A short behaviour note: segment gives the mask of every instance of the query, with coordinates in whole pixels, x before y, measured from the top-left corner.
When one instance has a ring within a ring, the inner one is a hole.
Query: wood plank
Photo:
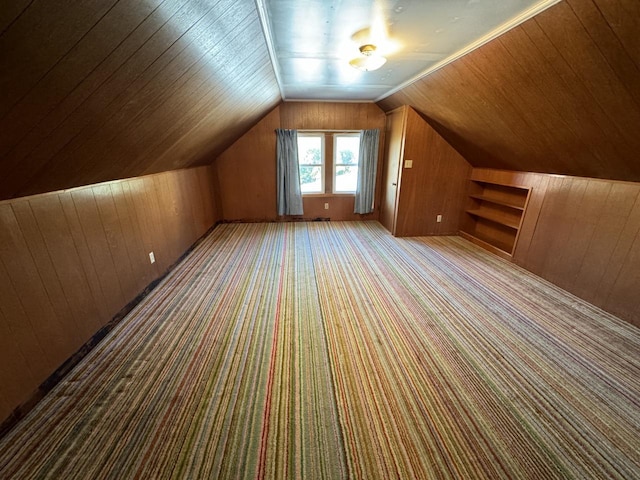
[[[7,418],[10,414],[12,411],[12,406],[5,393],[1,392],[0,393],[0,412],[1,418]]]
[[[213,209],[212,200],[206,201],[211,198],[208,193],[208,189],[203,191],[204,184],[201,181],[201,177],[205,179],[209,177],[209,167],[200,167],[193,169],[185,170],[184,180],[185,184],[184,187],[189,196],[188,203],[191,207],[191,211],[193,231],[196,238],[200,238],[213,224],[212,217],[212,211]]]
[[[549,181],[549,177],[545,175],[531,174],[525,182],[530,184],[531,191],[527,205],[526,211],[523,217],[514,254],[514,261],[521,265],[521,259],[528,257],[528,253],[541,211]]]
[[[190,239],[195,238],[199,238],[198,229],[198,221],[199,213],[202,209],[200,202],[200,198],[199,185],[196,178],[196,172],[193,168],[189,170],[180,170],[177,172],[178,186],[178,191],[181,198],[183,215],[181,221],[182,227],[187,234],[185,240],[185,249],[191,245]]]
[[[156,257],[156,261],[152,266],[154,272],[159,276],[163,271],[157,262],[157,257],[163,254],[158,251],[160,235],[157,222],[161,219],[157,217],[157,207],[154,211],[148,190],[148,177],[143,177],[138,179],[127,181],[131,186],[131,198],[134,202],[136,212],[138,217],[141,221],[140,226],[146,253],[153,251]]]
[[[85,236],[81,222],[77,212],[73,197],[71,192],[67,191],[58,195],[64,213],[64,217],[77,252],[79,261],[83,271],[84,277],[91,294],[91,301],[95,307],[96,317],[95,331],[106,323],[113,316],[114,312],[110,308],[108,300],[107,302],[99,277],[103,274],[96,269],[91,252],[92,249]]]
[[[566,277],[567,270],[575,269],[575,266],[569,265],[567,257],[574,250],[571,246],[571,236],[577,224],[581,224],[583,220],[579,214],[583,201],[586,188],[589,180],[564,177],[560,187],[561,193],[553,198],[549,208],[556,210],[553,214],[554,232],[552,236],[544,239],[545,248],[554,253],[546,256],[545,261],[542,267],[541,276],[566,289],[572,284],[572,279]]]
[[[11,111],[0,120],[0,155],[3,156],[18,143],[50,112],[66,99],[81,82],[97,68],[158,5],[163,0],[153,0],[149,2],[139,2],[135,0],[126,0],[117,3],[86,33],[78,43],[61,58],[15,106]]]
[[[15,0],[10,2],[5,2],[2,9],[0,9],[0,35],[1,37],[29,6],[32,2],[32,0]]]
[[[119,132],[123,122],[127,126],[130,119],[140,108],[153,103],[159,93],[176,81],[183,72],[184,64],[193,55],[201,56],[204,52],[187,48],[194,43],[193,30],[198,31],[198,23],[211,12],[212,7],[189,3],[175,17],[175,22],[165,24],[138,52],[147,53],[148,57],[141,59],[148,67],[131,80],[129,74],[123,77],[126,82],[124,90],[117,93],[116,99],[108,104],[101,115],[93,115],[82,131],[82,135],[76,135],[57,152],[48,158],[48,168],[56,169],[65,165],[72,166],[72,184],[93,183],[100,181],[100,174],[86,176],[92,165],[108,168],[109,162],[87,162],[85,158],[93,158],[97,151],[105,152],[111,149],[119,153],[120,140],[114,137],[113,132]],[[41,175],[31,179],[29,188],[44,189],[57,188],[51,184],[53,180],[50,175]],[[128,157],[135,157],[135,152],[139,145],[129,143]],[[77,179],[86,177],[86,182]],[[105,143],[109,146],[105,150]]]
[[[7,332],[8,337],[20,352],[15,354],[10,348],[0,350],[1,363],[7,368],[15,362],[12,358],[22,360],[14,371],[19,372],[21,387],[29,391],[41,382],[50,373],[42,342],[47,340],[39,337],[32,325],[5,268],[4,263],[0,260],[0,309],[2,325]],[[11,396],[9,399],[14,407],[18,404]]]
[[[251,77],[260,79],[257,83],[235,82],[239,88],[232,96],[229,91],[219,92],[217,88],[207,95],[207,103],[202,105],[193,114],[194,124],[185,124],[177,133],[177,137],[172,145],[168,146],[154,157],[153,152],[147,153],[153,161],[140,173],[144,174],[161,172],[169,169],[208,165],[261,119],[263,115],[275,107],[280,100],[277,94],[268,90],[274,80],[272,68],[265,60],[260,65],[256,65]],[[261,98],[253,98],[258,92],[262,92]],[[221,117],[226,122],[220,122]]]
[[[625,260],[619,257],[612,263],[614,253],[621,244],[627,244],[626,255],[631,247],[630,238],[622,235],[626,230],[628,236],[633,230],[633,225],[630,233],[626,228],[629,223],[631,213],[640,191],[640,186],[619,183],[611,185],[609,194],[605,199],[597,198],[589,198],[590,202],[599,204],[601,209],[599,215],[589,215],[588,206],[583,207],[580,217],[587,223],[594,222],[585,260],[576,276],[576,281],[571,291],[584,298],[590,298],[600,306],[604,305],[604,291],[610,291],[615,281],[611,276],[607,280],[608,285],[601,283],[607,271],[611,274],[613,269],[621,270]]]
[[[238,119],[239,115],[246,116],[245,106],[255,113],[256,106],[251,97],[257,94],[254,75],[243,75],[243,71],[256,73],[256,60],[267,66],[268,53],[265,49],[262,53],[254,48],[247,49],[234,45],[239,50],[233,58],[234,69],[229,68],[228,76],[238,75],[241,80],[236,79],[222,84],[212,81],[223,72],[220,68],[214,68],[214,62],[229,64],[228,59],[212,54],[219,48],[214,44],[208,55],[206,50],[190,48],[178,51],[169,68],[160,71],[151,81],[139,85],[140,89],[135,92],[136,101],[124,103],[108,120],[106,124],[98,126],[86,136],[78,137],[50,162],[49,167],[57,165],[75,165],[74,175],[85,180],[74,180],[74,183],[95,182],[105,178],[116,178],[119,171],[128,176],[151,170],[159,158],[168,159],[162,154],[187,132],[191,135],[195,132],[194,124],[199,127],[205,118],[220,125],[221,115],[228,122]],[[244,13],[240,14],[228,8],[223,10],[216,10],[216,15],[210,15],[206,22],[199,22],[173,45],[169,51],[185,48],[183,44],[206,44],[214,32],[234,28],[224,25],[224,19],[217,16],[220,11],[227,11],[244,19]],[[33,179],[29,188],[53,187],[51,176],[41,176]],[[246,43],[260,32],[259,24],[255,22],[252,33],[244,33]],[[101,152],[109,151],[114,158],[113,162],[102,162]],[[210,145],[215,132],[206,131],[206,144]],[[227,55],[229,49],[221,48],[219,54]],[[171,161],[171,167],[180,166],[173,157]],[[238,8],[247,9],[246,5],[235,3]],[[206,59],[206,64],[198,65],[198,60]],[[205,75],[204,80],[201,76],[192,76],[193,72]],[[234,89],[234,96],[225,90],[230,88]],[[241,57],[243,52],[253,52],[248,56]],[[184,161],[194,161],[193,154]],[[95,169],[94,165],[102,166],[102,170]],[[189,119],[186,124],[182,120],[184,116]],[[242,32],[241,25],[233,24]],[[197,89],[192,93],[191,84]],[[135,104],[136,110],[131,110]]]
[[[92,187],[93,192],[102,227],[107,241],[108,251],[111,257],[111,262],[115,267],[124,299],[123,305],[132,300],[140,292],[137,288],[134,274],[131,264],[131,259],[127,250],[126,244],[122,229],[109,184],[100,184]]]
[[[164,244],[163,240],[167,238],[170,232],[165,232],[165,227],[162,223],[163,214],[159,205],[159,196],[152,176],[147,176],[142,178],[142,187],[145,197],[144,203],[145,213],[150,220],[152,236],[150,250],[155,252],[156,263],[156,267],[159,272],[165,272],[171,263],[168,252],[168,248],[162,248]]]
[[[635,240],[640,234],[640,192],[638,192],[634,203],[631,200],[631,195],[627,199],[627,203],[633,205],[623,229],[620,234],[618,241],[613,249],[605,267],[601,275],[599,284],[593,297],[593,303],[608,309],[607,300],[612,293],[616,281],[624,265]]]
[[[36,381],[27,365],[28,364],[20,348],[19,340],[9,328],[8,323],[4,317],[0,308],[0,346],[1,358],[0,365],[0,384],[3,388],[0,391],[0,419],[6,419],[17,404],[25,401],[32,390],[32,386]]]
[[[130,211],[134,212],[137,219],[137,226],[140,232],[141,245],[145,254],[148,259],[148,254],[154,250],[155,232],[152,219],[150,217],[150,212],[144,185],[144,181],[141,177],[134,179],[130,179],[121,183]],[[158,268],[157,262],[148,266],[149,274],[152,279],[157,277],[162,273]]]
[[[70,252],[65,252],[59,259],[50,249],[56,246],[45,241],[45,234],[57,230],[61,236],[68,231],[63,214],[55,218],[53,212],[60,207],[55,195],[48,195],[38,199],[22,202],[15,202],[12,206],[17,221],[24,235],[25,241],[37,268],[40,277],[58,321],[58,327],[63,331],[73,332],[69,338],[70,349],[89,333],[84,330],[81,320],[71,310],[64,286],[64,280],[54,264],[56,260],[68,261]],[[67,239],[61,239],[61,243],[73,244]],[[51,221],[55,225],[46,225]],[[42,208],[50,210],[42,212]]]
[[[536,227],[530,242],[527,257],[521,259],[522,265],[529,270],[539,275],[543,274],[545,264],[549,262],[548,257],[553,254],[553,249],[552,251],[548,244],[554,240],[556,226],[561,222],[561,217],[560,212],[565,201],[568,192],[562,190],[563,181],[563,177],[550,177],[544,198],[540,208],[540,212]]]
[[[640,82],[640,71],[629,49],[638,50],[635,32],[629,26],[638,20],[621,19],[622,11],[629,18],[640,18],[640,3],[623,0],[573,0],[557,4],[491,42],[377,103],[387,112],[406,103],[426,118],[441,135],[474,166],[546,173],[636,181],[640,180],[640,165],[632,160],[640,145],[640,139],[628,126],[640,124],[640,106],[636,100]],[[620,29],[620,22],[626,22],[626,27]]]
[[[178,213],[177,202],[175,195],[174,186],[166,183],[166,176],[155,175],[151,177],[154,185],[154,194],[158,209],[157,215],[163,218],[160,223],[164,241],[163,248],[166,261],[165,269],[169,267],[181,253],[180,248],[180,236],[176,230],[176,221]]]
[[[92,262],[99,276],[99,280],[107,306],[107,311],[110,312],[109,318],[122,308],[126,303],[118,274],[111,254],[109,245],[101,219],[93,189],[88,187],[72,191],[72,198],[91,256]]]
[[[82,346],[83,342],[109,321],[124,307],[127,300],[120,287],[120,282],[128,273],[114,263],[124,264],[132,276],[130,283],[138,293],[165,271],[167,267],[148,264],[147,252],[154,248],[167,264],[173,263],[197,238],[194,216],[205,218],[199,211],[207,207],[199,192],[194,192],[191,186],[199,184],[201,175],[209,179],[210,167],[121,181],[7,201],[0,202],[0,364],[0,391],[7,394],[4,403],[0,403],[0,412],[9,413],[58,367]],[[175,205],[175,212],[163,215],[158,194],[163,195],[163,205]],[[213,210],[211,192],[207,191],[209,212]],[[178,254],[175,249],[185,247]],[[164,228],[153,223],[164,223]]]
[[[532,102],[543,101],[546,110],[537,112],[535,116],[530,115],[534,112],[526,112],[527,116],[532,116],[534,121],[539,118],[546,118],[544,125],[535,128],[545,128],[546,134],[551,136],[554,151],[558,151],[563,158],[553,160],[558,165],[554,171],[566,174],[578,174],[582,176],[595,176],[606,169],[607,152],[617,148],[610,139],[603,135],[597,121],[593,119],[591,109],[585,110],[583,105],[570,86],[558,80],[557,74],[548,58],[541,54],[535,55],[522,55],[522,52],[537,51],[540,47],[524,28],[517,28],[510,31],[508,39],[503,41],[504,48],[508,51],[513,62],[519,65],[518,73],[531,79],[531,84],[522,87],[521,89]],[[579,165],[573,159],[577,157],[582,158]],[[535,75],[527,75],[534,69]]]
[[[30,194],[148,173],[208,163],[281,100],[266,45],[254,42],[262,33],[255,4],[227,1],[213,2],[178,0],[165,1],[159,9],[155,0],[127,9],[126,0],[115,5],[47,75],[15,114],[15,121],[6,119],[12,132],[6,131],[11,150],[0,164],[0,198]]]
[[[203,71],[188,79],[176,94],[169,96],[164,104],[154,103],[158,108],[153,112],[152,117],[172,118],[175,120],[163,129],[155,143],[143,142],[150,146],[140,153],[140,163],[146,163],[150,159],[156,160],[146,166],[146,171],[157,170],[159,165],[166,165],[170,158],[175,169],[185,167],[184,160],[201,159],[203,154],[214,154],[208,150],[179,158],[166,151],[179,142],[186,147],[185,139],[200,139],[210,145],[211,136],[203,140],[198,132],[219,128],[221,115],[230,115],[243,127],[236,137],[252,125],[246,121],[257,110],[262,112],[273,107],[278,100],[274,95],[267,95],[259,101],[251,97],[259,91],[264,91],[264,87],[255,79],[266,79],[268,85],[273,74],[271,65],[266,58],[266,50],[254,49],[251,55],[242,56],[247,46],[243,43],[238,43],[237,38],[230,34],[225,40],[226,44],[214,47],[226,53],[222,55],[209,55],[206,64],[198,67]],[[226,64],[237,78],[233,81],[220,86],[215,79],[219,74],[218,63]],[[254,37],[260,33],[259,23],[245,25],[244,31],[239,31],[248,37]],[[235,60],[232,68],[232,61],[226,57],[233,54]],[[243,57],[242,63],[237,61]]]
[[[635,104],[634,99],[616,76],[608,62],[575,15],[568,4],[560,2],[554,10],[554,15],[539,15],[535,20],[542,25],[547,36],[570,65],[578,80],[589,92],[593,99],[605,112],[609,122],[620,132],[628,149],[632,149],[636,151],[640,148],[640,138],[628,129],[628,125],[640,124],[640,111]],[[607,89],[601,86],[607,84]]]
[[[640,76],[640,63],[636,64],[625,48],[626,38],[617,36],[613,25],[608,23],[601,9],[593,1],[583,1],[569,0],[568,3],[574,13],[581,22],[621,83],[635,101],[636,107],[640,105],[640,84],[637,80]],[[635,24],[640,28],[640,21]]]
[[[31,175],[45,164],[52,154],[58,151],[91,122],[96,120],[95,112],[104,112],[109,103],[137,76],[156,58],[152,56],[157,54],[149,45],[161,48],[159,44],[145,44],[170,20],[181,5],[179,1],[163,4],[163,9],[157,9],[143,22],[85,78],[81,81],[71,93],[51,111],[7,155],[0,165],[7,181],[0,184],[0,192],[13,187],[26,176]]]
[[[48,366],[61,364],[70,354],[68,341],[60,320],[57,316],[27,244],[22,231],[13,211],[12,205],[5,204],[0,206],[0,223],[3,227],[0,231],[0,259],[4,265],[10,282],[31,327],[38,338],[38,342],[42,349],[43,364]],[[48,375],[55,367],[49,367]]]
[[[576,204],[576,209],[570,214],[574,218],[561,261],[556,266],[563,280],[558,283],[570,292],[579,294],[575,284],[593,276],[585,276],[583,268],[587,265],[592,265],[594,260],[591,250],[593,238],[601,232],[599,225],[601,218],[611,213],[607,207],[613,185],[607,182],[595,181],[587,181],[584,186],[581,180],[579,188],[583,193],[582,198]],[[612,231],[606,231],[610,238],[606,241],[610,245],[614,242],[616,233]],[[581,295],[592,297],[595,292],[586,292],[582,291]]]
[[[466,210],[466,213],[473,216],[482,218],[506,226],[515,230],[519,229],[520,220],[520,216],[516,214],[506,214],[506,212],[491,208],[482,207],[480,208]]]
[[[640,47],[637,40],[637,33],[640,29],[639,4],[634,0],[595,0],[598,9],[605,17],[609,25],[614,31],[616,35],[624,46],[627,53],[631,56],[638,67],[640,67]]]
[[[622,268],[606,301],[605,308],[613,313],[621,316],[640,328],[640,297],[637,295],[640,290],[640,236],[636,236],[624,261]]]
[[[515,118],[521,118],[523,122],[520,132],[525,134],[525,138],[519,141],[527,144],[528,153],[535,156],[545,172],[554,173],[560,173],[567,172],[571,167],[571,159],[556,147],[559,142],[559,132],[562,132],[561,139],[566,141],[570,139],[565,132],[571,131],[548,97],[545,86],[540,80],[540,76],[532,76],[529,71],[530,65],[524,65],[522,61],[522,52],[511,54],[509,46],[517,42],[517,38],[521,33],[521,29],[517,28],[509,32],[508,37],[499,37],[496,42],[489,42],[492,48],[480,50],[478,57],[485,60],[484,66],[492,75],[494,88],[501,91],[517,113]],[[544,123],[539,124],[537,119],[546,118]],[[499,62],[493,62],[495,58],[505,59]],[[535,135],[529,134],[533,130],[537,131]],[[547,155],[543,163],[542,155]],[[531,46],[525,51],[532,50]],[[517,37],[515,42],[512,37]]]
[[[4,117],[40,80],[52,67],[58,63],[115,4],[116,0],[89,0],[79,3],[75,3],[53,0],[45,2],[36,2],[23,12],[0,37],[0,52],[4,52],[0,59],[0,72],[12,72],[0,76],[0,89],[3,93],[0,103],[0,118]],[[42,38],[48,38],[47,42],[43,43]],[[23,60],[29,58],[28,63]]]
[[[210,166],[206,167],[206,174],[198,175],[198,178],[202,194],[202,201],[204,205],[204,222],[203,227],[208,228],[222,219],[220,189],[217,169],[215,163]]]
[[[573,175],[590,176],[598,175],[603,177],[624,179],[627,174],[625,171],[627,167],[623,164],[621,173],[611,174],[620,170],[619,166],[612,168],[612,161],[618,162],[626,157],[628,153],[623,135],[609,119],[606,107],[597,102],[578,74],[574,71],[572,59],[562,55],[562,46],[557,47],[549,38],[545,30],[535,22],[527,22],[523,27],[553,70],[556,77],[556,81],[567,97],[568,105],[564,110],[566,118],[582,139],[587,139],[590,144],[602,142],[597,148],[600,168],[595,174],[590,172],[595,166],[588,164],[588,170],[575,165]],[[573,148],[565,153],[569,156],[585,156],[584,149]],[[559,24],[554,24],[556,28],[561,28]],[[603,171],[608,171],[608,175],[604,175]],[[562,144],[557,146],[562,149]]]
[[[142,292],[146,287],[155,277],[153,274],[147,252],[143,245],[138,218],[135,209],[131,209],[126,197],[124,189],[125,182],[114,182],[109,185],[111,189],[111,193],[117,217],[118,218],[131,268],[133,280],[133,287],[135,292]]]
[[[192,108],[204,110],[207,103],[207,91],[221,91],[214,80],[224,71],[231,70],[238,74],[234,87],[247,76],[242,74],[242,68],[248,71],[256,66],[253,56],[264,58],[259,49],[253,49],[249,54],[246,62],[240,62],[244,45],[237,42],[238,35],[244,31],[249,20],[245,17],[246,5],[236,2],[226,8],[210,8],[201,18],[195,19],[193,24],[171,49],[180,49],[168,68],[164,69],[135,93],[136,105],[126,104],[112,116],[104,127],[108,129],[110,135],[94,135],[73,152],[72,158],[95,157],[97,152],[104,151],[104,146],[111,143],[116,149],[125,148],[124,152],[114,154],[117,166],[123,157],[127,158],[126,166],[130,168],[146,158],[142,145],[150,144],[162,151],[175,142],[175,138],[167,143],[163,141],[182,126],[182,118],[189,115]],[[111,166],[106,163],[100,163],[104,169]],[[220,64],[225,65],[225,69],[218,68]],[[125,175],[130,175],[129,171],[125,171]],[[157,128],[160,123],[164,128]],[[132,170],[140,171],[139,167]]]

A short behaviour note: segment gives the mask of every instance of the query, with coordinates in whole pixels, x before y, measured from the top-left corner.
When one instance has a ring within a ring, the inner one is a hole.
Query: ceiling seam
[[[276,79],[282,100],[286,100],[282,79],[276,54],[275,47],[273,41],[273,36],[267,14],[266,7],[263,0],[255,0],[255,2],[261,25],[265,39],[267,48],[269,54]]]

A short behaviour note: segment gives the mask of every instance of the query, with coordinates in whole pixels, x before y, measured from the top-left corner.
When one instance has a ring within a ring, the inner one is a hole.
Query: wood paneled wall
[[[484,169],[475,169],[471,178],[532,187],[531,197],[514,255],[516,263],[572,293],[640,327],[640,183]]]
[[[363,103],[285,102],[274,109],[248,132],[217,158],[214,164],[220,180],[220,195],[223,218],[229,221],[270,221],[278,219],[276,205],[276,129],[356,130],[377,128],[381,130],[375,211],[367,215],[353,214],[354,196],[336,195],[305,196],[303,200],[304,218],[311,219],[321,217],[336,220],[377,219],[380,202],[380,189],[384,136],[385,114],[373,103]],[[324,203],[329,203],[329,210],[324,210]]]
[[[634,181],[640,181],[640,163],[637,158],[640,147],[640,53],[638,38],[640,27],[640,2],[627,0],[565,0],[469,54],[379,102],[382,109],[388,111],[406,104],[416,109],[474,166]]]
[[[433,128],[410,107],[403,107],[407,109],[404,129],[403,154],[399,167],[396,215],[394,235],[401,236],[436,235],[455,234],[459,230],[461,214],[466,201],[467,180],[471,172],[471,165],[436,132]],[[406,160],[412,160],[412,168],[406,168]],[[437,222],[436,215],[442,215],[442,222]],[[388,184],[393,179],[387,179]]]
[[[153,281],[163,274],[185,251],[217,221],[212,184],[211,167],[200,167],[89,186],[0,202],[0,422],[27,398],[46,378]],[[156,263],[150,264],[148,253],[155,253]]]
[[[0,199],[4,199],[210,163],[214,158],[282,100],[266,44],[255,2],[179,0],[97,0],[73,2],[3,0],[0,9]]]

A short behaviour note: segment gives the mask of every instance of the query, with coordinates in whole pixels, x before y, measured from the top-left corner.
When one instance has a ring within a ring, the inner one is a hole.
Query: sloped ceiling
[[[0,200],[13,197],[208,163],[282,100],[266,45],[255,2],[226,0],[87,0],[82,2],[43,0],[2,0],[0,7]]]
[[[86,0],[79,2],[44,0],[3,0],[0,4],[0,199],[209,163],[281,101],[280,91],[254,0]],[[640,27],[640,3],[636,0],[565,0],[453,63],[377,102],[385,112],[406,103],[418,111],[475,166],[640,181]]]
[[[475,166],[635,181],[640,181],[640,41],[640,3],[636,0],[565,0],[464,57],[379,102],[379,106],[386,111],[407,103],[418,111],[464,156]]]
[[[273,56],[284,100],[373,101],[383,97],[440,66],[449,62],[554,4],[560,0],[419,0],[256,0],[263,15],[263,23]],[[375,51],[368,59],[385,58],[379,68],[364,72],[353,68],[349,63],[354,59],[365,60],[359,49],[364,45],[375,45]]]

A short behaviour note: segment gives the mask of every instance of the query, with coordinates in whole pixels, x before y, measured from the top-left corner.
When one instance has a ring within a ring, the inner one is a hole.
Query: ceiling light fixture
[[[383,66],[386,63],[387,59],[380,55],[376,54],[376,46],[372,44],[366,44],[359,47],[359,49],[362,55],[351,60],[349,63],[352,67],[362,71],[371,71],[376,70]]]

